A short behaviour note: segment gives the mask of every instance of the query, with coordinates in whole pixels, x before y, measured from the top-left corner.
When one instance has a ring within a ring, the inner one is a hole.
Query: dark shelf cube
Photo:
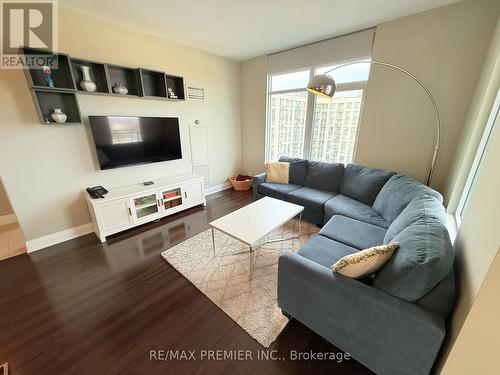
[[[79,108],[76,96],[76,94],[71,92],[59,92],[48,90],[38,90],[36,89],[32,91],[37,105],[37,112],[41,123],[47,123],[47,119],[50,124],[57,124],[51,117],[54,108],[60,108],[67,116],[66,123],[80,123],[82,122]]]
[[[115,94],[113,90],[114,86],[120,83],[128,89],[128,93],[122,96],[139,96],[140,94],[139,86],[137,69],[113,65],[107,65],[110,85],[110,92],[116,95],[122,95],[120,94]]]
[[[70,58],[71,67],[74,79],[74,83],[78,91],[87,92],[81,87],[80,83],[83,79],[83,74],[81,68],[83,66],[88,66],[91,80],[96,84],[97,88],[96,92],[105,93],[111,93],[106,73],[105,64],[87,60]]]
[[[170,99],[170,97],[168,93],[168,88],[172,88],[173,91],[177,97],[172,99],[184,100],[185,98],[184,87],[184,83],[183,78],[178,76],[166,75],[167,87],[167,94]]]
[[[68,55],[47,52],[29,48],[23,48],[23,53],[26,55],[36,55],[53,56],[57,61],[57,68],[51,68],[51,74],[55,89],[60,89],[75,90],[75,87],[70,66]],[[51,88],[47,82],[43,70],[38,68],[31,68],[26,71],[28,81],[31,88],[36,87],[44,87]]]
[[[141,85],[140,84],[141,92],[141,96],[148,97],[152,97],[167,98],[166,81],[165,77],[165,73],[157,71],[143,69],[139,67],[138,71],[140,79]]]

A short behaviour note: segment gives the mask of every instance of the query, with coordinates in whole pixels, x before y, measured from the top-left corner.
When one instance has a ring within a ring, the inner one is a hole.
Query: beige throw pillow
[[[290,163],[284,162],[271,162],[266,164],[266,182],[276,183],[283,184],[288,184],[289,180],[289,171]]]
[[[331,267],[332,271],[336,272],[348,277],[355,278],[360,278],[371,275],[381,268],[391,257],[395,251],[400,245],[396,242],[388,243],[390,244],[377,246],[362,250],[356,253],[345,256],[340,259]]]

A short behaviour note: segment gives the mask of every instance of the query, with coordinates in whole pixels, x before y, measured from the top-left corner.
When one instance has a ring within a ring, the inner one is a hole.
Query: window
[[[500,110],[500,90],[498,93],[490,115],[487,122],[473,162],[459,202],[456,213],[457,222],[459,225],[463,217],[465,209],[466,209],[480,169],[481,165],[497,124],[498,117]]]
[[[330,73],[335,78],[337,85],[337,91],[332,99],[315,96],[306,91],[307,82],[315,75],[323,73],[333,68],[333,66],[315,68],[291,73],[269,75],[267,134],[266,143],[266,161],[273,161],[284,155],[325,161],[349,163],[354,159],[355,144],[364,91],[370,68],[370,63],[363,63],[344,67]]]
[[[285,155],[297,157],[303,157],[305,129],[306,123],[306,114],[308,95],[305,89],[308,82],[310,74],[308,70],[294,73],[271,76],[270,83],[271,92],[269,98],[270,107],[268,113],[268,145],[267,156],[268,160],[277,160],[281,155]]]

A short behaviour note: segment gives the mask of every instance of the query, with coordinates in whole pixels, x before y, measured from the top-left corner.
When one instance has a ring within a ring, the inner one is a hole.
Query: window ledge
[[[447,227],[450,238],[452,244],[454,244],[457,236],[460,223],[459,217],[453,213],[446,213],[446,227]]]

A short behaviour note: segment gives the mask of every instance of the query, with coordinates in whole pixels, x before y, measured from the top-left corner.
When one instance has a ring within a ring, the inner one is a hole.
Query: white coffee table
[[[209,223],[212,231],[212,241],[215,258],[216,254],[215,239],[214,230],[216,229],[237,240],[249,246],[250,266],[250,279],[252,278],[254,269],[255,251],[257,249],[265,243],[281,241],[297,238],[300,236],[303,207],[295,204],[269,197],[265,197]],[[266,237],[274,230],[285,224],[296,216],[299,216],[298,232],[296,237],[283,238],[279,238],[268,240]],[[231,253],[230,255],[241,254],[241,253]]]

